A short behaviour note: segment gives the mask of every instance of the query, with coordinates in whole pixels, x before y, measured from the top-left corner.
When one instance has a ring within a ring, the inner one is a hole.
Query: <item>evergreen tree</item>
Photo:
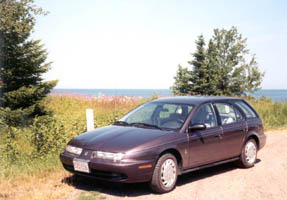
[[[181,81],[180,78],[181,77],[187,77],[181,70],[181,76],[176,78],[176,82],[181,82],[182,90],[183,92],[185,87],[187,91],[185,94],[214,95],[235,95],[239,96],[244,95],[248,92],[253,92],[259,89],[264,73],[260,72],[254,56],[253,55],[249,63],[245,60],[250,56],[249,51],[246,47],[246,43],[247,39],[244,39],[241,34],[239,34],[236,28],[233,27],[229,30],[222,29],[220,30],[215,28],[213,37],[210,40],[206,49],[202,34],[196,42],[197,49],[193,56],[193,60],[189,62],[193,69],[184,71],[185,73],[190,74],[190,81]]]
[[[30,119],[32,119],[36,116],[40,116],[48,114],[48,113],[42,105],[41,107],[41,102],[55,85],[57,81],[53,81],[43,82],[43,78],[42,75],[47,72],[50,68],[51,63],[46,63],[47,52],[43,47],[39,40],[34,40],[30,38],[34,28],[36,15],[44,15],[46,14],[42,9],[35,6],[33,0],[11,0],[3,1],[0,4],[0,32],[1,36],[0,49],[0,68],[1,82],[0,86],[3,93],[1,100],[2,105],[0,110],[2,119],[9,125],[28,124]]]
[[[177,95],[181,95],[188,94],[190,91],[190,82],[189,84],[190,77],[189,70],[186,68],[181,67],[183,66],[178,65],[178,70],[176,76],[174,77],[175,81],[174,85],[171,88],[174,94]]]
[[[219,70],[217,59],[217,51],[216,46],[212,40],[209,40],[207,52],[206,57],[207,68],[209,75],[209,79],[207,80],[209,83],[208,87],[206,91],[205,95],[221,95],[221,91],[217,89],[218,80],[220,79],[219,72],[220,68]]]
[[[206,56],[205,43],[204,39],[202,35],[200,35],[195,43],[196,43],[196,48],[197,48],[196,52],[191,55],[195,58],[193,60],[188,62],[192,66],[192,70],[190,71],[191,77],[190,75],[191,89],[191,94],[205,94],[206,91],[208,87],[209,82],[208,81],[209,75],[206,63]]]

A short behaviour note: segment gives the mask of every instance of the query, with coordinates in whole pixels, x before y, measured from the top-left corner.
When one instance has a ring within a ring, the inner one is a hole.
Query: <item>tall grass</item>
[[[102,96],[97,98],[80,95],[58,95],[50,95],[44,102],[44,105],[52,111],[55,119],[45,118],[37,118],[31,126],[25,128],[9,127],[1,130],[0,151],[0,198],[9,199],[51,199],[60,197],[67,194],[74,189],[62,181],[69,174],[63,170],[59,158],[59,153],[64,149],[67,142],[75,136],[85,132],[86,128],[86,122],[85,109],[94,109],[94,119],[95,127],[101,127],[110,124],[121,116],[137,106],[149,100],[135,97],[108,97]],[[247,99],[250,104],[255,108],[262,119],[266,130],[282,128],[287,128],[287,103],[275,103],[268,99],[263,98],[259,100],[253,99]]]
[[[72,138],[86,131],[86,116],[85,109],[94,109],[94,122],[96,128],[108,125],[110,124],[129,111],[139,105],[150,100],[136,97],[111,97],[101,96],[97,98],[80,95],[50,95],[44,102],[44,105],[52,111],[54,115],[55,121],[50,121],[50,119],[37,119],[33,125],[24,129],[8,128],[6,133],[13,133],[13,138],[8,134],[2,133],[0,144],[1,155],[0,156],[1,161],[0,170],[0,181],[4,178],[16,176],[20,174],[34,174],[44,170],[53,170],[60,167],[59,157],[59,153],[64,150],[66,143]],[[258,100],[254,99],[248,99],[248,102],[255,108],[262,119],[264,124],[265,130],[283,128],[287,127],[287,103],[275,103],[268,99],[263,98]]]
[[[265,130],[278,129],[287,127],[287,103],[285,102],[274,102],[270,99],[264,98],[262,98],[258,100],[254,99],[249,99],[248,101],[255,109],[258,113],[261,118],[262,119]]]
[[[98,98],[92,98],[80,95],[50,95],[43,103],[48,109],[52,111],[55,119],[38,117],[31,126],[23,128],[15,127],[6,127],[1,130],[0,153],[0,181],[8,178],[12,178],[21,174],[33,175],[45,170],[53,170],[57,168],[61,165],[59,161],[59,153],[63,151],[68,141],[72,138],[86,131],[86,109],[94,109],[95,128],[100,127],[110,124],[135,107],[147,101],[147,99],[132,97],[108,97],[102,96]]]
[[[54,112],[55,119],[62,122],[65,126],[66,134],[68,134],[72,137],[81,133],[86,130],[86,109],[93,109],[94,113],[94,124],[96,128],[108,125],[110,124],[129,111],[139,105],[149,100],[137,97],[115,97],[101,96],[97,98],[80,95],[52,95],[54,96],[49,96],[45,102],[45,106]]]

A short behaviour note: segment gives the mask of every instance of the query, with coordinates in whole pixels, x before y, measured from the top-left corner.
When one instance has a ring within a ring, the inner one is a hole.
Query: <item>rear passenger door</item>
[[[207,103],[202,105],[197,109],[192,118],[190,122],[190,126],[194,124],[205,124],[207,129],[202,130],[198,130],[188,133],[189,137],[189,167],[195,167],[201,165],[210,163],[215,161],[220,160],[221,153],[217,150],[220,148],[220,139],[222,131],[218,125],[215,112],[211,103]]]
[[[221,160],[226,159],[234,157],[240,155],[242,142],[244,138],[246,131],[246,122],[242,114],[236,107],[229,103],[223,102],[216,102],[218,103],[214,103],[218,116],[220,125],[221,125],[223,132],[221,140],[220,148],[217,150],[221,152]]]

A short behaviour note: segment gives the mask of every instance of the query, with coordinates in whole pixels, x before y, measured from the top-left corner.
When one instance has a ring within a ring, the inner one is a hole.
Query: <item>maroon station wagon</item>
[[[219,97],[174,97],[158,99],[139,106],[111,125],[81,134],[70,141],[65,150],[60,156],[61,161],[65,169],[76,174],[108,181],[129,183],[138,182],[149,182],[152,190],[159,193],[169,192],[175,187],[178,175],[200,169],[234,161],[241,167],[246,168],[254,166],[257,158],[257,151],[265,145],[266,139],[262,122],[255,110],[245,101],[239,98]]]

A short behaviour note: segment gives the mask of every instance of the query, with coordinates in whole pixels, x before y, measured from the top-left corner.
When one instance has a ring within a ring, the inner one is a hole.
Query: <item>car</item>
[[[92,177],[101,180],[126,183],[149,182],[152,190],[157,193],[165,193],[174,189],[179,175],[201,169],[229,162],[236,162],[240,167],[247,168],[253,167],[257,160],[257,152],[266,144],[266,137],[261,119],[257,113],[244,99],[228,97],[190,96],[179,96],[162,98],[148,102],[139,106],[122,117],[111,125],[93,130],[82,134],[69,141],[64,152],[60,154],[60,159],[65,169],[78,175]]]

